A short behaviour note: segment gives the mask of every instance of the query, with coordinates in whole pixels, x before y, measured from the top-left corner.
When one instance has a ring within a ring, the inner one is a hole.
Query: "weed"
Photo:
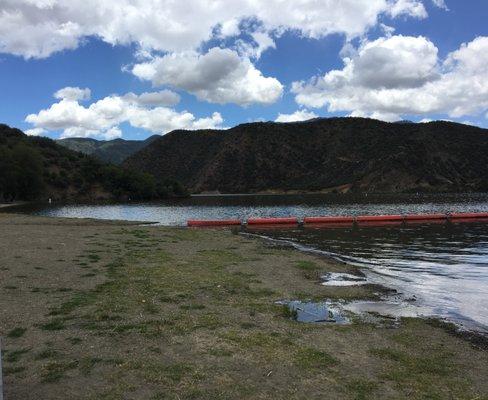
[[[322,369],[337,365],[339,361],[327,353],[313,348],[305,347],[299,349],[295,357],[295,364],[301,368],[309,370],[318,369]]]
[[[7,333],[7,337],[10,338],[18,338],[23,336],[27,330],[26,328],[20,327],[16,327]]]

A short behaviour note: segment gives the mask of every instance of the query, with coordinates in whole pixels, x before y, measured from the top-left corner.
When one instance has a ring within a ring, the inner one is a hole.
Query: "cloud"
[[[45,129],[41,128],[32,128],[34,129],[29,129],[24,131],[25,134],[29,136],[39,136],[44,134],[45,133],[46,133]]]
[[[173,106],[179,103],[181,99],[179,95],[173,91],[167,90],[163,90],[158,92],[145,92],[140,95],[136,95],[132,93],[125,95],[125,98],[130,101],[138,104],[144,106]]]
[[[261,72],[255,68],[248,58],[239,56],[235,51],[228,49],[215,48],[209,50],[206,54],[202,55],[195,52],[173,53],[161,57],[157,57],[147,62],[136,64],[132,69],[133,74],[143,80],[151,81],[154,86],[160,86],[167,85],[190,92],[195,95],[198,99],[220,104],[233,103],[245,106],[256,103],[263,104],[270,104],[275,102],[281,97],[283,90],[282,84],[275,78],[263,76]]]
[[[432,0],[433,4],[437,7],[443,9],[447,11],[449,10],[444,0]]]
[[[81,89],[78,87],[66,87],[59,90],[53,96],[58,99],[62,99],[78,101],[89,100],[91,96],[91,92],[89,88]]]
[[[426,10],[422,2],[418,0],[399,0],[392,4],[388,12],[391,16],[395,18],[404,15],[406,15],[421,19],[426,18],[428,15]]]
[[[31,134],[39,134],[48,131],[62,131],[61,137],[95,137],[109,140],[123,136],[119,124],[128,123],[133,127],[140,128],[156,133],[163,134],[176,129],[189,129],[220,128],[224,120],[219,113],[214,113],[211,117],[198,119],[188,111],[178,112],[171,108],[162,106],[153,107],[174,94],[169,91],[151,93],[144,93],[140,96],[130,93],[123,96],[111,95],[92,103],[86,107],[80,104],[80,99],[66,98],[60,98],[58,102],[53,104],[48,108],[27,116],[25,120],[35,127],[27,131]],[[55,93],[65,93],[63,89]]]
[[[112,45],[123,45],[136,44],[140,49],[168,52],[179,52],[199,49],[200,45],[212,39],[223,39],[237,37],[241,31],[242,22],[256,20],[259,24],[249,24],[250,27],[259,26],[259,32],[278,35],[286,31],[291,31],[308,38],[319,38],[332,34],[341,34],[349,38],[359,37],[378,23],[378,19],[383,15],[394,17],[403,16],[423,18],[427,15],[421,0],[344,0],[339,2],[335,0],[297,0],[293,2],[280,0],[188,0],[184,1],[154,0],[2,0],[0,4],[0,52],[13,54],[27,58],[44,58],[59,51],[75,49],[87,38],[94,37]],[[253,39],[260,45],[264,44],[259,35]]]
[[[275,121],[276,122],[286,123],[289,122],[306,121],[318,117],[318,115],[313,112],[312,112],[305,110],[298,110],[291,114],[279,114]]]
[[[374,116],[384,119],[400,119],[402,115],[412,115],[445,114],[452,118],[456,118],[484,113],[488,110],[488,37],[479,37],[449,54],[442,63],[438,58],[438,52],[433,43],[423,37],[392,36],[363,44],[351,58],[344,58],[344,69],[330,71],[323,76],[315,77],[307,82],[295,82],[292,87],[292,91],[298,104],[309,107],[325,107],[332,112],[349,112],[353,115]]]

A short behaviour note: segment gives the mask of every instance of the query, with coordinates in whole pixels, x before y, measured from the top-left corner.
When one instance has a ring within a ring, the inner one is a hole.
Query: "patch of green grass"
[[[38,360],[48,359],[55,358],[59,356],[59,352],[53,349],[48,349],[50,348],[40,351],[37,355],[36,353],[35,359]]]
[[[295,320],[297,319],[297,310],[295,310],[291,308],[286,304],[282,304],[284,305],[277,306],[279,310],[279,315],[280,315],[285,318]]]
[[[61,330],[65,329],[64,320],[60,318],[55,318],[45,324],[40,324],[40,328],[44,330],[53,331]]]
[[[227,349],[219,348],[213,348],[208,351],[209,354],[214,356],[217,357],[229,357],[233,355],[234,353],[231,351]]]
[[[79,292],[74,294],[72,298],[51,311],[49,315],[67,315],[80,308],[92,303],[95,298],[95,294],[92,292]]]
[[[452,359],[452,354],[436,349],[432,349],[432,353],[427,352],[427,354],[418,355],[414,355],[410,353],[390,348],[375,348],[370,350],[370,353],[376,357],[393,362],[393,366],[386,372],[385,377],[390,380],[398,382],[405,382],[411,380],[418,380],[418,378],[429,376],[446,377],[456,370],[456,365]]]
[[[180,305],[180,308],[184,310],[201,310],[205,309],[205,305],[201,304],[188,304],[184,305]]]
[[[75,345],[80,344],[83,340],[81,338],[77,337],[70,337],[66,339],[70,344]]]
[[[78,364],[76,361],[68,362],[64,362],[52,361],[42,366],[41,373],[41,381],[44,383],[53,383],[57,382],[62,379],[65,375],[67,371],[71,370],[76,368]]]
[[[327,353],[323,351],[308,347],[299,348],[295,356],[295,364],[300,368],[308,370],[325,369],[336,365],[339,363],[337,359]]]
[[[18,362],[23,355],[27,353],[32,349],[29,348],[22,348],[24,349],[14,350],[7,351],[4,357],[5,361],[8,362]]]
[[[7,366],[3,368],[3,374],[6,376],[13,375],[22,372],[26,370],[26,367],[22,366]]]
[[[378,383],[369,380],[363,379],[356,379],[346,383],[345,387],[353,396],[353,400],[365,400],[374,399],[374,393],[379,387]]]
[[[103,360],[101,358],[91,357],[85,357],[80,361],[79,366],[80,372],[85,376],[89,376],[96,364],[101,363]]]
[[[311,261],[299,261],[294,265],[298,268],[305,271],[315,271],[320,269],[321,268],[317,266],[317,264]]]
[[[306,279],[314,280],[319,279],[321,274],[320,271],[323,269],[320,267],[315,263],[311,261],[298,261],[295,265],[296,267],[302,271],[303,275]]]
[[[7,333],[7,337],[10,338],[19,338],[23,336],[27,330],[26,328],[20,327],[16,327]]]
[[[193,380],[199,376],[195,374],[194,366],[190,364],[184,363],[162,364],[164,363],[137,363],[134,365],[135,369],[139,369],[141,374],[146,381],[154,383],[162,383],[166,382],[176,384],[182,381],[187,376],[191,375]]]
[[[87,257],[90,263],[96,263],[101,260],[101,257],[99,255],[95,254],[88,254]]]
[[[257,325],[253,323],[249,322],[244,322],[240,324],[240,327],[243,329],[252,329],[257,327]]]

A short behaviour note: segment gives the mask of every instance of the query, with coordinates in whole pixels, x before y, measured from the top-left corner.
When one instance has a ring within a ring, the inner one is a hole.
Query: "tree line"
[[[0,201],[39,200],[50,198],[59,198],[68,200],[87,199],[95,199],[101,192],[103,197],[109,197],[115,200],[146,200],[157,199],[174,196],[185,196],[187,193],[184,187],[176,181],[156,178],[149,174],[104,163],[93,157],[69,150],[59,145],[52,140],[47,138],[29,137],[4,125],[0,125]]]

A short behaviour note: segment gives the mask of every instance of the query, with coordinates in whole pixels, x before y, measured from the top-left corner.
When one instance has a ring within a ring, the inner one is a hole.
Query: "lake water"
[[[320,252],[361,267],[370,282],[383,284],[397,290],[399,295],[380,304],[364,302],[349,305],[353,311],[377,311],[403,316],[421,315],[442,317],[455,322],[469,329],[488,332],[488,223],[449,224],[450,223],[377,227],[258,229],[247,232],[291,244],[304,250]],[[117,205],[55,205],[30,208],[25,211],[38,215],[64,217],[85,217],[107,219],[118,219],[157,222],[164,225],[185,225],[187,219],[214,219],[237,218],[245,219],[258,216],[296,216],[394,214],[452,212],[488,212],[488,196],[484,194],[467,195],[411,195],[371,196],[317,195],[270,196],[236,196],[200,197],[156,203]]]

